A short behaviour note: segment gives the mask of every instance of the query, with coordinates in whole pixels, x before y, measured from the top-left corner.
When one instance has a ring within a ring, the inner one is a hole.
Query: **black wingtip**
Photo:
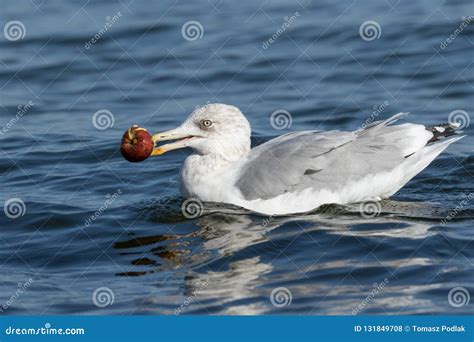
[[[453,126],[447,123],[444,124],[432,126],[427,126],[426,129],[432,133],[433,133],[433,137],[426,143],[429,144],[451,136],[456,135],[462,132],[459,128]]]

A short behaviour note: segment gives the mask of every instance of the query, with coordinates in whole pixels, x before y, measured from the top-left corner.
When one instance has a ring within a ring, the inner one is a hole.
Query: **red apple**
[[[121,153],[123,157],[127,160],[131,162],[138,162],[142,161],[146,159],[150,156],[152,152],[154,147],[154,143],[152,137],[146,129],[138,126],[134,125],[127,130],[124,134],[122,138],[121,149]]]

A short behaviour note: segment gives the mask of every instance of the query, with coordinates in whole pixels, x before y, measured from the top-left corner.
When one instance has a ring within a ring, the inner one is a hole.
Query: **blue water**
[[[431,125],[447,122],[450,111],[462,110],[472,117],[474,80],[473,66],[474,21],[466,25],[444,49],[442,45],[474,10],[473,1],[270,1],[119,1],[75,1],[7,0],[0,3],[0,26],[14,20],[24,24],[24,38],[10,41],[0,29],[0,130],[0,167],[1,181],[0,204],[16,198],[20,215],[0,215],[0,306],[2,314],[307,314],[472,314],[472,303],[458,307],[449,303],[449,290],[459,286],[473,296],[473,188],[472,125],[464,128],[467,137],[456,143],[391,199],[374,219],[361,216],[357,206],[329,206],[309,215],[280,218],[259,217],[227,206],[206,203],[203,215],[193,220],[182,216],[177,177],[186,152],[178,151],[135,164],[125,162],[118,150],[123,130],[136,123],[154,132],[175,128],[195,107],[212,101],[237,105],[252,124],[254,145],[290,130],[325,129],[355,130],[370,117],[384,118],[404,110],[412,113],[406,120]],[[280,108],[291,112],[292,126],[278,131],[271,126],[270,114]],[[380,27],[378,39],[363,40],[358,30],[365,21],[375,21]],[[196,40],[183,38],[182,27],[187,21],[197,21],[202,27]],[[113,122],[98,130],[93,123],[93,114],[104,109],[112,113]],[[273,290],[283,293],[282,302],[271,303]],[[263,44],[275,35],[274,42],[265,48]],[[282,33],[285,16],[290,24]],[[105,287],[105,297],[96,302]],[[104,32],[108,16],[110,27]]]

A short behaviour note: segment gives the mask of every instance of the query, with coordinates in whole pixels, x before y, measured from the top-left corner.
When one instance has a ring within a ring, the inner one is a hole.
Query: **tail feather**
[[[397,186],[381,196],[383,198],[387,198],[391,196],[395,193],[414,177],[424,169],[440,154],[451,144],[463,138],[465,136],[458,136],[447,139],[435,144],[428,145],[421,150],[413,154],[413,157],[404,159],[407,160],[397,168],[400,176]]]

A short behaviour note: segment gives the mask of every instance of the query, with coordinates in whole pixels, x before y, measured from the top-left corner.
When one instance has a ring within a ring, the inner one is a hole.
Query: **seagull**
[[[180,189],[183,197],[206,202],[230,203],[257,213],[271,216],[310,212],[325,204],[347,204],[386,199],[393,195],[434,160],[444,150],[452,143],[462,138],[454,128],[447,124],[431,126],[409,123],[391,125],[408,113],[399,113],[385,120],[375,121],[354,131],[325,131],[311,130],[286,133],[251,149],[251,128],[249,122],[237,107],[224,104],[208,104],[193,111],[179,127],[151,136],[155,147],[151,155],[157,156],[176,149],[191,148],[193,152],[185,160],[180,173]],[[162,141],[173,141],[159,146]]]

